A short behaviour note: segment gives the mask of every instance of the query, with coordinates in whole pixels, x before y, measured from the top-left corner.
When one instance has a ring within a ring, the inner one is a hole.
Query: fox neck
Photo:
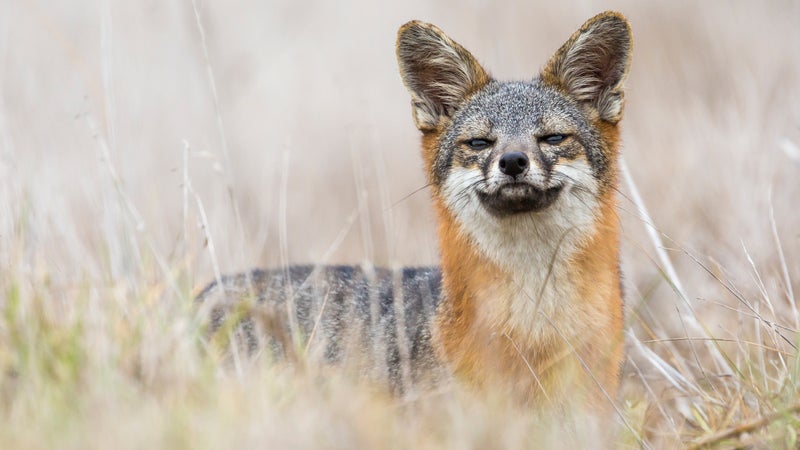
[[[436,316],[437,351],[457,374],[479,384],[492,383],[492,377],[503,377],[505,385],[512,379],[523,391],[555,390],[547,380],[549,374],[562,378],[562,388],[569,388],[563,370],[550,370],[570,360],[578,372],[577,361],[583,366],[607,367],[599,359],[619,358],[621,350],[622,311],[618,249],[618,223],[612,189],[607,190],[589,206],[591,211],[567,217],[575,205],[552,205],[555,209],[530,216],[464,227],[462,218],[450,211],[438,194],[435,201],[439,222],[438,230],[443,278],[443,299]],[[589,348],[603,342],[610,344],[608,348]],[[616,377],[616,373],[603,374],[612,380]]]

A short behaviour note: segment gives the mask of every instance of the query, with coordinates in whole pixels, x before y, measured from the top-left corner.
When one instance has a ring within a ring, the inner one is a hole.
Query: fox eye
[[[467,146],[474,150],[482,150],[488,148],[493,142],[489,140],[485,139],[471,139],[466,142]]]
[[[567,136],[566,135],[558,134],[555,134],[551,135],[544,136],[540,139],[551,145],[557,145],[561,143],[565,140]]]

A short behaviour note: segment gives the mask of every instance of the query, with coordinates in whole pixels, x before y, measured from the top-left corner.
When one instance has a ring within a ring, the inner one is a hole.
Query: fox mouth
[[[492,192],[485,192],[477,191],[477,196],[486,209],[492,214],[496,216],[504,216],[531,212],[540,211],[548,207],[555,202],[563,187],[561,185],[545,189],[541,189],[527,183],[517,183],[504,184]]]

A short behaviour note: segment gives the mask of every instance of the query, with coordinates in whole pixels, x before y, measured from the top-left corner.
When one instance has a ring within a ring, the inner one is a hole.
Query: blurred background
[[[587,18],[607,8],[623,12],[635,31],[633,63],[627,85],[622,152],[691,302],[710,329],[727,336],[749,330],[753,323],[737,293],[754,304],[767,297],[772,299],[764,316],[797,330],[796,309],[790,307],[800,279],[800,5],[799,1],[659,2],[617,1],[532,2],[440,1],[371,2],[221,1],[54,2],[0,0],[0,252],[1,264],[35,280],[45,279],[54,292],[71,292],[83,285],[147,289],[141,280],[160,280],[176,266],[188,268],[185,286],[197,290],[216,273],[289,263],[363,263],[392,266],[437,263],[434,225],[419,152],[419,137],[411,119],[409,99],[397,72],[393,46],[397,27],[412,18],[433,22],[470,50],[497,79],[531,79],[552,54]],[[630,323],[657,330],[663,338],[683,329],[676,311],[677,300],[626,184],[621,184],[620,209],[623,225],[623,255]]]

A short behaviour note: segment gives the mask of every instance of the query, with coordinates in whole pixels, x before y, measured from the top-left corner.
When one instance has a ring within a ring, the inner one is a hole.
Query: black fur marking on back
[[[223,277],[220,284],[213,282],[197,296],[197,302],[211,302],[211,333],[223,326],[225,316],[242,302],[252,301],[254,306],[237,327],[239,345],[252,355],[264,350],[270,351],[271,357],[279,359],[286,356],[287,336],[292,337],[288,318],[287,299],[292,298],[301,346],[305,347],[313,332],[313,348],[318,350],[316,356],[323,364],[340,363],[354,357],[367,359],[365,366],[382,367],[380,371],[369,370],[364,375],[374,381],[385,382],[397,393],[406,392],[402,377],[403,364],[408,364],[412,384],[436,377],[437,362],[431,345],[431,323],[441,295],[441,273],[438,267],[403,268],[396,271],[384,268],[364,268],[356,266],[291,266],[287,269],[259,270]],[[398,331],[397,312],[402,312],[403,329]],[[398,279],[402,292],[397,293],[395,283]],[[408,361],[403,361],[403,352],[407,351]]]

